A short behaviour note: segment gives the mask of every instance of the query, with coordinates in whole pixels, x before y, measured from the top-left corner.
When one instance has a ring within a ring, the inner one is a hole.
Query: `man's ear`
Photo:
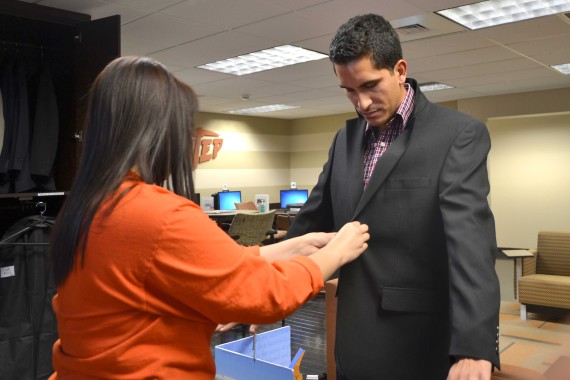
[[[394,67],[394,71],[398,77],[400,83],[402,86],[405,82],[407,77],[407,63],[404,59],[400,59],[396,64]]]

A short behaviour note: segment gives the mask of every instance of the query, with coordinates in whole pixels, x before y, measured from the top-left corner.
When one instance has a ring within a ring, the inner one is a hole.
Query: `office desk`
[[[222,227],[222,223],[227,222],[231,222],[236,214],[241,213],[248,213],[246,214],[259,213],[255,210],[212,210],[210,211],[204,211],[209,217],[217,223],[220,228]]]

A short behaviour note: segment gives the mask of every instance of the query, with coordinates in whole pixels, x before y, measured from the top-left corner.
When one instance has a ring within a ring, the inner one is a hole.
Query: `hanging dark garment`
[[[14,170],[14,192],[22,192],[31,191],[35,186],[30,173],[30,162],[29,162],[31,134],[29,99],[27,73],[26,69],[20,61],[16,69],[18,84],[18,100],[19,104],[18,111],[18,116],[16,128],[16,133],[15,148],[12,152],[12,167],[8,169]]]
[[[2,87],[4,103],[5,127],[4,143],[0,155],[0,193],[24,192],[32,189],[36,186],[31,177],[29,165],[30,131],[29,97],[26,70],[22,62],[8,64],[2,73]]]
[[[3,104],[3,98],[1,88],[0,86],[0,152],[2,151],[4,136],[4,123]]]
[[[22,219],[9,228],[1,240],[16,234],[14,238],[0,244],[0,379],[13,380],[26,380],[47,379],[53,371],[52,364],[52,347],[57,338],[57,324],[51,301],[56,292],[49,257],[49,236],[55,219],[36,216],[30,216]]]
[[[0,68],[0,87],[2,88],[3,100],[4,124],[4,136],[2,149],[0,152],[0,193],[7,193],[12,192],[9,174],[9,169],[11,166],[11,153],[14,137],[13,138],[14,130],[12,127],[15,123],[18,103],[17,100],[17,84],[15,72],[15,62],[8,62]]]
[[[59,126],[58,107],[50,70],[47,64],[43,64],[40,75],[35,110],[30,153],[30,171],[39,190],[44,191],[56,191],[52,170],[55,160],[58,144]]]

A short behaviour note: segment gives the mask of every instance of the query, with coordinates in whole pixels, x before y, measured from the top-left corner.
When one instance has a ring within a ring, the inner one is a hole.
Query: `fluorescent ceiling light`
[[[239,109],[228,111],[228,113],[235,114],[250,115],[260,113],[271,112],[291,109],[300,108],[300,106],[292,106],[280,104],[276,104],[274,105],[269,105],[250,108]]]
[[[434,82],[430,82],[426,83],[420,84],[420,89],[423,93],[424,92],[440,90],[455,88],[451,86],[445,84]]]
[[[570,1],[560,0],[490,0],[435,12],[472,30],[519,21],[565,12],[570,10]]]
[[[327,55],[290,45],[284,45],[268,49],[259,51],[203,65],[197,66],[199,68],[235,75],[243,75],[273,69],[305,62],[323,59],[328,57]]]
[[[570,63],[566,63],[564,64],[552,65],[551,67],[560,72],[567,75],[570,75]]]

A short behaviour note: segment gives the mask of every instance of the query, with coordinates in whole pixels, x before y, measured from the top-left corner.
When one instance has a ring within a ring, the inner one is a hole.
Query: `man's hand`
[[[492,365],[490,361],[466,358],[462,358],[457,361],[450,369],[447,380],[491,380]]]

